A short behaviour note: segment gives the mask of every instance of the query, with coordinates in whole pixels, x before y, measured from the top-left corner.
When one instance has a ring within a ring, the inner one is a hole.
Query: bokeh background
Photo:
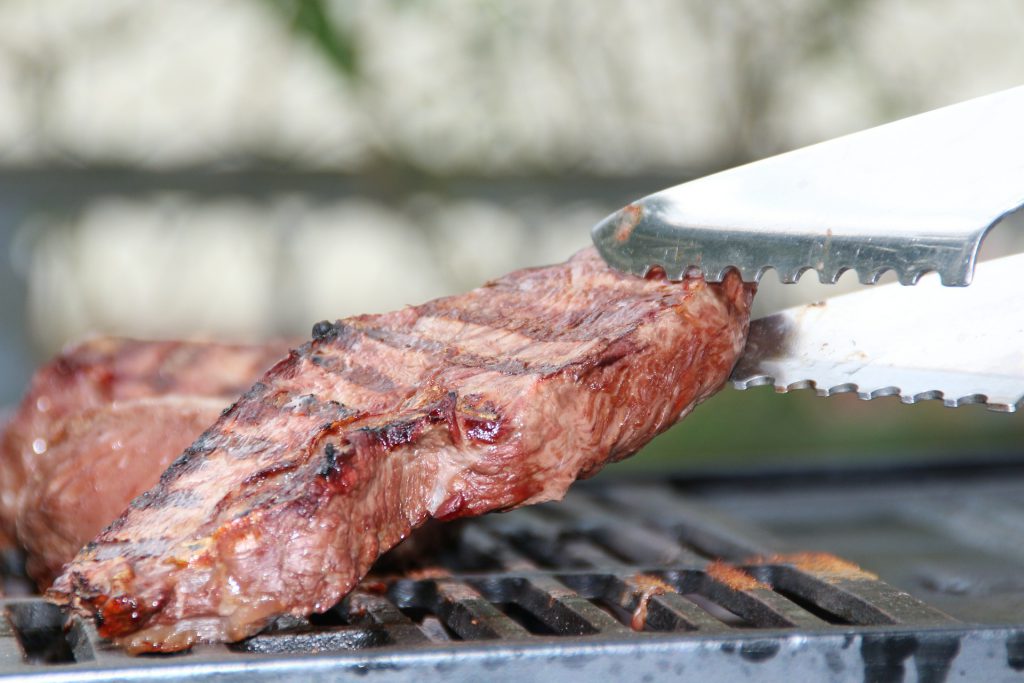
[[[1024,82],[1024,3],[1012,0],[787,0],[783,2],[664,0],[0,0],[0,406],[16,403],[33,368],[67,343],[91,334],[247,339],[306,333],[315,320],[388,309],[469,288],[514,268],[557,261],[589,243],[589,226],[634,198],[722,168]],[[978,456],[1020,449],[1024,418],[972,407],[950,411],[933,402],[904,407],[895,399],[818,398],[805,391],[782,396],[761,390],[724,391],[622,468],[712,467],[826,459]],[[836,288],[818,285],[812,272],[794,287],[764,282],[757,302],[759,315],[857,287],[851,272]],[[1024,250],[1024,221],[1017,217],[996,229],[984,245],[987,257]]]

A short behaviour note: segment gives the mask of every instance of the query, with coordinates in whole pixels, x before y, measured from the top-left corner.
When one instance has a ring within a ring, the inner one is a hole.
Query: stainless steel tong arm
[[[874,283],[885,270],[895,270],[901,283],[913,285],[924,272],[937,271],[944,285],[969,285],[980,243],[986,232],[1007,214],[1024,205],[1024,87],[1017,87],[769,158],[686,183],[643,198],[605,219],[593,229],[593,240],[606,261],[615,268],[640,275],[660,266],[674,280],[697,267],[709,281],[719,281],[728,268],[737,268],[746,281],[756,281],[771,267],[783,282],[794,282],[806,269],[816,269],[822,282],[834,283],[845,270],[855,269],[862,283]]]
[[[948,289],[940,287],[934,275],[926,276],[920,287],[906,288],[891,284],[834,297],[819,303],[795,307],[752,322],[746,349],[731,377],[733,386],[742,389],[765,384],[773,385],[778,392],[811,387],[821,396],[854,391],[862,399],[896,395],[905,403],[938,398],[951,407],[980,402],[997,411],[1014,412],[1024,402],[1024,300],[1019,293],[1024,267],[1024,253],[978,264],[975,282],[968,288]]]

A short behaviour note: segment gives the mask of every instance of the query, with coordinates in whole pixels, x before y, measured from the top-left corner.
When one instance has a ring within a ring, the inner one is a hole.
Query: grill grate
[[[775,556],[780,545],[766,533],[692,496],[681,497],[678,483],[636,482],[579,486],[562,502],[471,520],[462,526],[457,538],[404,573],[371,577],[330,612],[307,619],[282,619],[262,634],[231,646],[203,646],[181,656],[128,657],[101,640],[91,623],[76,619],[65,625],[60,611],[35,597],[7,598],[0,626],[0,673],[81,680],[100,674],[125,680],[215,677],[219,680],[358,675],[372,669],[385,680],[403,680],[439,666],[457,679],[483,676],[496,680],[543,673],[544,662],[576,666],[600,678],[614,678],[623,665],[639,657],[632,672],[673,670],[705,661],[705,672],[739,675],[756,665],[759,680],[771,680],[770,662],[783,666],[779,678],[792,677],[796,665],[841,677],[841,671],[892,672],[913,656],[920,671],[948,671],[953,658],[966,661],[991,645],[995,627],[969,626],[851,564],[823,554]],[[1024,639],[1004,630],[998,638],[1019,643],[1016,661],[1024,663]],[[788,665],[777,655],[790,649]]]

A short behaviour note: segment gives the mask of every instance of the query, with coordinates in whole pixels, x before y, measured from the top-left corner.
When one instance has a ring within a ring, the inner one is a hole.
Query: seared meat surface
[[[326,611],[354,587],[377,557],[430,518],[449,519],[560,498],[572,481],[633,453],[723,384],[743,346],[753,289],[732,276],[719,286],[691,278],[682,283],[632,277],[609,270],[593,250],[585,250],[565,264],[515,272],[471,292],[382,315],[361,316],[315,326],[313,339],[281,361],[188,448],[146,492],[75,558],[51,589],[49,598],[95,616],[100,632],[133,652],[181,650],[198,641],[233,641],[254,634],[279,615]]]
[[[183,342],[152,342],[102,337],[69,349],[36,373],[27,394],[0,436],[0,515],[5,533],[26,549],[26,569],[41,587],[47,588],[65,563],[140,494],[156,484],[162,471],[216,418],[224,408],[288,350],[287,344],[277,343],[262,346]]]

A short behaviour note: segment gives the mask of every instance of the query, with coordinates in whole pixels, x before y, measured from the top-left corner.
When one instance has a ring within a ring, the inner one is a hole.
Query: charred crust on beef
[[[180,490],[158,487],[149,490],[132,500],[130,507],[137,510],[158,509],[168,507],[190,508],[201,504],[201,499],[189,490]]]
[[[220,430],[215,426],[207,430],[177,458],[169,466],[160,477],[160,484],[166,484],[191,471],[201,462],[203,457],[213,451],[218,445],[217,437],[221,436]]]
[[[275,495],[273,489],[274,484],[271,480],[300,468],[301,463],[295,460],[290,460],[285,462],[272,464],[246,477],[237,488],[230,491],[217,502],[215,510],[218,515],[224,514],[229,510],[235,511],[231,517],[232,521],[246,515],[261,504],[269,502]]]
[[[323,461],[317,473],[320,478],[327,479],[337,478],[343,471],[347,459],[353,454],[352,448],[340,449],[332,443],[327,443],[324,449],[324,454]]]
[[[396,386],[393,380],[381,371],[370,366],[354,364],[343,373],[345,378],[354,384],[382,393],[390,392],[395,390]]]
[[[580,309],[571,309],[560,312],[557,326],[548,318],[530,318],[510,319],[508,312],[498,307],[456,308],[437,306],[435,301],[420,305],[423,315],[443,320],[483,327],[495,328],[500,327],[516,334],[537,342],[589,340],[594,337],[594,326],[599,326],[606,321],[611,325],[615,324],[614,316],[610,316],[608,311],[590,308]],[[646,300],[636,296],[638,304]],[[624,303],[628,304],[631,299],[627,297]]]
[[[274,464],[246,477],[242,482],[241,487],[257,486],[276,476],[295,470],[299,464],[296,460]]]
[[[409,443],[413,440],[422,427],[422,420],[413,419],[393,422],[378,426],[360,428],[360,432],[370,435],[386,450],[391,450],[401,445]]]
[[[412,348],[445,355],[449,363],[469,368],[476,368],[495,371],[507,375],[539,374],[543,375],[552,374],[563,369],[563,365],[540,363],[535,364],[512,358],[501,358],[470,353],[442,344],[385,328],[359,327],[359,332],[376,341],[396,349]]]
[[[328,320],[323,320],[314,324],[312,328],[312,336],[314,340],[324,340],[337,334],[337,328],[334,323]]]
[[[357,475],[349,463],[355,452],[353,444],[349,443],[343,448],[339,448],[328,442],[325,448],[323,460],[317,472],[317,479],[325,485],[321,492],[334,493],[344,493],[355,483]],[[294,503],[294,508],[302,517],[307,517],[314,513],[324,499],[314,491],[311,495],[304,496]]]
[[[268,396],[264,391],[252,396],[250,400],[239,401],[236,408],[230,415],[241,425],[257,425],[270,416],[278,412],[283,406],[277,403],[273,395]]]
[[[566,369],[566,364],[533,363],[514,358],[481,355],[464,351],[458,348],[432,341],[412,334],[401,332],[385,327],[375,327],[363,324],[358,326],[346,326],[347,329],[395,349],[413,349],[444,355],[448,363],[469,368],[476,368],[498,372],[502,374],[514,376],[530,374],[551,375]]]
[[[102,536],[108,536],[115,533],[121,529],[126,522],[124,515],[122,515],[107,525],[100,534]]]
[[[338,465],[337,458],[338,453],[336,448],[333,443],[328,443],[325,447],[323,464],[318,472],[319,476],[326,478],[330,476],[334,473]]]
[[[392,450],[398,447],[415,441],[423,431],[427,424],[444,423],[448,429],[449,436],[453,444],[457,444],[462,440],[458,424],[457,412],[458,394],[454,391],[448,391],[442,398],[425,408],[420,415],[412,419],[392,421],[382,425],[362,427],[359,431],[371,436],[386,450]]]
[[[290,410],[294,413],[312,416],[330,418],[323,428],[328,428],[336,422],[345,420],[359,413],[359,411],[351,409],[340,402],[332,399],[324,401],[314,394],[308,394],[292,398],[276,407]]]

